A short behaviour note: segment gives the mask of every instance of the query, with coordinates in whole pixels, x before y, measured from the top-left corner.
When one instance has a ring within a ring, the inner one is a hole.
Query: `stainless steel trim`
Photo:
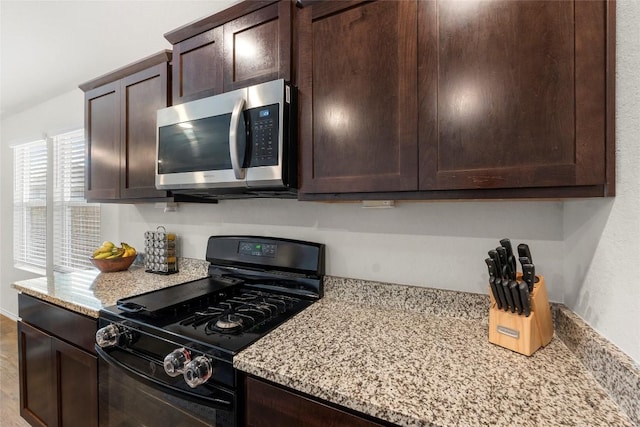
[[[277,144],[278,164],[273,166],[253,167],[244,170],[244,178],[238,179],[234,169],[213,171],[206,171],[165,174],[159,174],[156,166],[156,189],[206,189],[246,187],[250,188],[271,187],[284,187],[283,176],[284,140],[283,134],[287,131],[284,127],[284,115],[288,85],[281,79],[265,83],[162,109],[157,111],[156,158],[158,153],[159,139],[159,128],[161,127],[218,115],[233,113],[235,106],[241,99],[245,100],[244,110],[275,104],[279,104],[278,124],[280,130]],[[232,166],[234,161],[231,153]],[[240,159],[236,158],[238,164]]]
[[[232,112],[229,131],[229,138],[231,162],[234,173],[236,179],[245,179],[245,170],[240,163],[238,148],[239,131],[238,127],[243,108],[245,104],[245,100],[241,98],[237,100]],[[244,137],[246,144],[246,134]]]
[[[272,166],[252,167],[247,170],[246,180],[248,188],[273,187],[279,187],[284,185],[283,181],[284,135],[285,130],[284,125],[285,95],[286,86],[283,79],[265,83],[248,88],[248,97],[250,101],[245,108],[249,109],[267,105],[275,104],[279,104],[278,122],[280,131],[278,137],[278,144],[277,149],[279,161],[277,165]]]
[[[519,338],[519,331],[506,327],[498,325],[497,328],[497,332],[510,337],[517,339]]]

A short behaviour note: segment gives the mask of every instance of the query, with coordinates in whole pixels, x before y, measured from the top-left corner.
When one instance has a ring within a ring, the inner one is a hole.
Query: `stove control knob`
[[[115,324],[110,324],[100,329],[96,333],[96,342],[99,346],[103,348],[117,345],[121,336],[122,332],[119,327]]]
[[[180,348],[173,351],[164,358],[164,370],[169,376],[174,377],[181,375],[184,371],[186,365],[191,361],[191,357],[190,352],[184,348]]]
[[[213,373],[213,368],[209,359],[205,356],[198,356],[186,365],[183,375],[186,383],[192,388],[194,388],[206,382],[210,378]]]

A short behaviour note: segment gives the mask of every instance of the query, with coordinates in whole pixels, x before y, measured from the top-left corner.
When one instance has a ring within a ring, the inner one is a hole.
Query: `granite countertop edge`
[[[202,260],[187,258],[179,258],[179,271],[174,274],[155,274],[146,272],[143,267],[135,264],[125,271],[118,272],[102,273],[95,268],[67,273],[53,273],[37,278],[18,281],[12,283],[12,287],[18,291],[72,311],[97,319],[102,308],[116,304],[117,300],[124,298],[206,277],[209,263]]]

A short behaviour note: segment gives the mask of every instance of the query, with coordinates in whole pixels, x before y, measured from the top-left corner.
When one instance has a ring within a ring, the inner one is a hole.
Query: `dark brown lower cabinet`
[[[18,323],[19,368],[20,388],[20,415],[33,426],[86,427],[98,426],[98,392],[97,356],[60,338],[70,339],[73,343],[75,333],[83,328],[75,328],[74,322],[80,315],[33,298],[20,295],[21,319]],[[69,329],[69,335],[59,338],[39,327],[47,318],[55,330],[66,325]],[[82,317],[82,321],[89,325],[96,320]],[[57,314],[53,316],[42,316],[38,313],[47,313],[52,311]],[[34,320],[35,325],[27,322]],[[27,305],[28,310],[22,310]]]
[[[249,427],[269,427],[273,426],[284,427],[342,427],[368,427],[390,425],[381,421],[371,420],[355,414],[330,406],[323,402],[306,397],[289,390],[255,378],[247,376],[245,380],[245,424]]]

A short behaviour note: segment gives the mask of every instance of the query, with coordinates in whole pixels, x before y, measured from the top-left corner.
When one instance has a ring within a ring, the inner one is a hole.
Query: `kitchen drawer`
[[[19,316],[23,321],[65,341],[77,346],[86,351],[95,354],[94,348],[95,338],[95,334],[97,330],[97,320],[52,304],[31,296],[20,293],[18,297],[19,307]]]

